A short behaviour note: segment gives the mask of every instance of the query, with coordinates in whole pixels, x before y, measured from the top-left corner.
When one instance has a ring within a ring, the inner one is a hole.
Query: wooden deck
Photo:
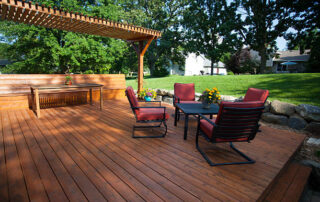
[[[214,167],[210,167],[195,148],[194,140],[196,123],[195,119],[190,121],[189,127],[188,141],[183,140],[183,121],[178,122],[178,127],[173,127],[173,116],[169,119],[167,136],[162,139],[131,139],[131,132],[134,119],[127,101],[105,101],[103,111],[99,111],[97,106],[84,105],[79,106],[43,109],[41,118],[37,119],[32,111],[25,109],[5,111],[0,111],[0,201],[88,201],[164,201],[257,201],[280,172],[303,141],[305,136],[285,131],[264,127],[252,143],[241,143],[235,144],[241,150],[257,161],[255,164]],[[202,142],[212,156],[217,161],[228,161],[241,158],[232,152],[226,144],[215,146]],[[169,106],[168,112],[173,115],[173,108]]]

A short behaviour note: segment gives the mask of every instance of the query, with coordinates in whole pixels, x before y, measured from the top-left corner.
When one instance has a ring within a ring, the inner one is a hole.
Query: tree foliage
[[[320,72],[320,19],[320,2],[317,0],[311,0],[307,1],[299,0],[295,0],[291,2],[290,6],[292,10],[293,16],[292,18],[294,23],[292,25],[293,29],[297,32],[292,32],[288,33],[285,37],[289,41],[288,45],[289,49],[293,49],[297,46],[300,50],[300,53],[304,53],[305,49],[311,49],[310,58],[308,64],[309,71],[316,72]]]
[[[124,7],[129,15],[131,16],[129,20],[133,23],[142,25],[142,26],[161,31],[162,35],[161,39],[150,44],[145,56],[147,66],[150,70],[152,74],[156,72],[165,72],[164,68],[171,63],[182,65],[184,65],[184,60],[185,58],[182,51],[182,43],[179,24],[180,18],[184,9],[186,4],[184,0],[164,0],[142,1],[132,1],[128,0]]]
[[[287,3],[291,1],[281,0],[274,1],[270,0],[242,0],[242,8],[244,12],[245,18],[243,22],[242,26],[239,30],[246,44],[251,46],[249,47],[258,52],[261,58],[260,67],[260,72],[265,72],[266,68],[266,62],[270,53],[275,52],[276,45],[276,41],[277,37],[283,36],[291,24],[290,12],[290,8]]]
[[[235,52],[241,45],[238,35],[235,32],[237,25],[240,21],[240,15],[236,15],[236,11],[238,6],[238,1],[232,2],[228,4],[226,0],[190,0],[188,3],[188,7],[184,13],[183,20],[184,31],[183,36],[186,41],[185,48],[185,52],[193,52],[197,54],[202,54],[206,57],[211,60],[211,76],[213,73],[213,64],[219,61],[226,52]]]
[[[211,60],[211,73],[213,73],[213,64],[221,60],[227,61],[233,53],[242,48],[242,44],[245,43],[258,52],[261,57],[260,66],[262,73],[265,69],[267,57],[270,52],[274,51],[276,37],[283,36],[290,25],[298,32],[287,35],[293,47],[298,45],[301,49],[308,47],[312,49],[310,67],[319,68],[320,39],[319,34],[319,3],[315,0],[310,1],[296,0],[291,1],[287,0],[272,1],[268,0],[236,0],[232,1],[222,0],[155,0],[151,1],[137,0],[37,0],[37,3],[60,8],[67,11],[79,12],[91,16],[95,16],[115,21],[132,24],[162,31],[162,39],[152,42],[145,55],[145,67],[150,69],[151,74],[164,74],[166,66],[173,64],[183,66],[186,54],[191,52],[203,55]],[[69,32],[58,30],[0,21],[1,57],[10,59],[13,63],[0,71],[10,73],[63,73],[67,71],[78,73],[104,73],[137,71],[138,66],[136,53],[129,43],[121,40]]]

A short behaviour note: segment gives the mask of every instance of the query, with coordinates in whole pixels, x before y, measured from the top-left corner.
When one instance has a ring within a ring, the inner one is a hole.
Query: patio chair
[[[195,100],[195,90],[194,83],[189,83],[185,84],[181,83],[175,83],[174,86],[174,98],[173,102],[176,111],[179,110],[176,106],[177,103],[200,103],[196,101]],[[180,118],[180,112],[178,112],[178,121]]]
[[[256,102],[225,102],[221,102],[219,112],[216,118],[210,119],[200,114],[198,118],[198,124],[196,136],[196,147],[197,149],[209,164],[211,166],[227,165],[238,164],[251,164],[256,162],[250,158],[236,148],[235,147],[232,142],[249,142],[254,139],[257,132],[259,132],[259,121],[264,108],[264,103],[260,101]],[[231,148],[248,161],[233,162],[219,163],[213,163],[205,153],[206,152],[202,151],[199,145],[199,137],[200,135],[204,137],[207,141],[214,143],[218,143],[229,142]]]
[[[134,115],[135,115],[136,121],[138,123],[161,123],[158,125],[149,125],[139,126],[135,125],[133,126],[133,130],[132,137],[135,138],[156,138],[165,137],[165,136],[167,132],[167,126],[166,121],[169,117],[169,115],[166,111],[166,107],[162,107],[161,105],[161,101],[150,101],[147,103],[159,103],[158,107],[154,106],[150,107],[140,107],[139,104],[141,102],[146,102],[144,101],[138,101],[131,86],[128,86],[125,92],[130,104],[132,110]],[[161,135],[143,136],[135,136],[135,132],[136,128],[148,128],[161,127],[162,123],[164,125],[165,129],[165,133]]]
[[[254,101],[261,101],[265,103],[268,97],[269,93],[269,92],[270,91],[261,89],[253,88],[248,88],[248,89],[245,96],[243,100],[243,102]]]

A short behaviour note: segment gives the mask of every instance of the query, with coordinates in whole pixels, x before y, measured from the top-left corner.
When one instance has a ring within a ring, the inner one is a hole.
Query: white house
[[[170,74],[173,75],[173,74],[180,75],[190,76],[195,75],[210,75],[211,73],[211,61],[207,59],[202,55],[197,56],[195,53],[190,53],[186,58],[185,64],[184,71],[179,70],[179,66],[177,65],[171,65],[171,66],[167,68]],[[219,62],[214,64],[214,74],[218,74],[219,71],[219,75],[226,75],[227,71],[222,62]]]

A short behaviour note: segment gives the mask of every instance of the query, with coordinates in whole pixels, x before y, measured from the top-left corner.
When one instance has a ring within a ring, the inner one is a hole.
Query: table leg
[[[210,114],[210,119],[214,118],[213,117],[213,114]]]
[[[184,140],[188,139],[187,138],[188,126],[188,121],[189,115],[185,113],[185,119],[184,134]]]
[[[177,126],[177,121],[179,110],[176,106],[175,109],[175,115],[174,126]]]
[[[90,105],[94,104],[92,102],[92,88],[89,89],[90,99]]]
[[[39,93],[38,89],[35,89],[35,94],[36,108],[36,113],[38,118],[40,118],[40,102]]]
[[[101,87],[100,90],[100,110],[102,110],[103,106],[103,87]]]
[[[30,87],[31,91],[31,107],[34,112],[36,111],[35,106],[35,101],[34,90],[31,88]]]

